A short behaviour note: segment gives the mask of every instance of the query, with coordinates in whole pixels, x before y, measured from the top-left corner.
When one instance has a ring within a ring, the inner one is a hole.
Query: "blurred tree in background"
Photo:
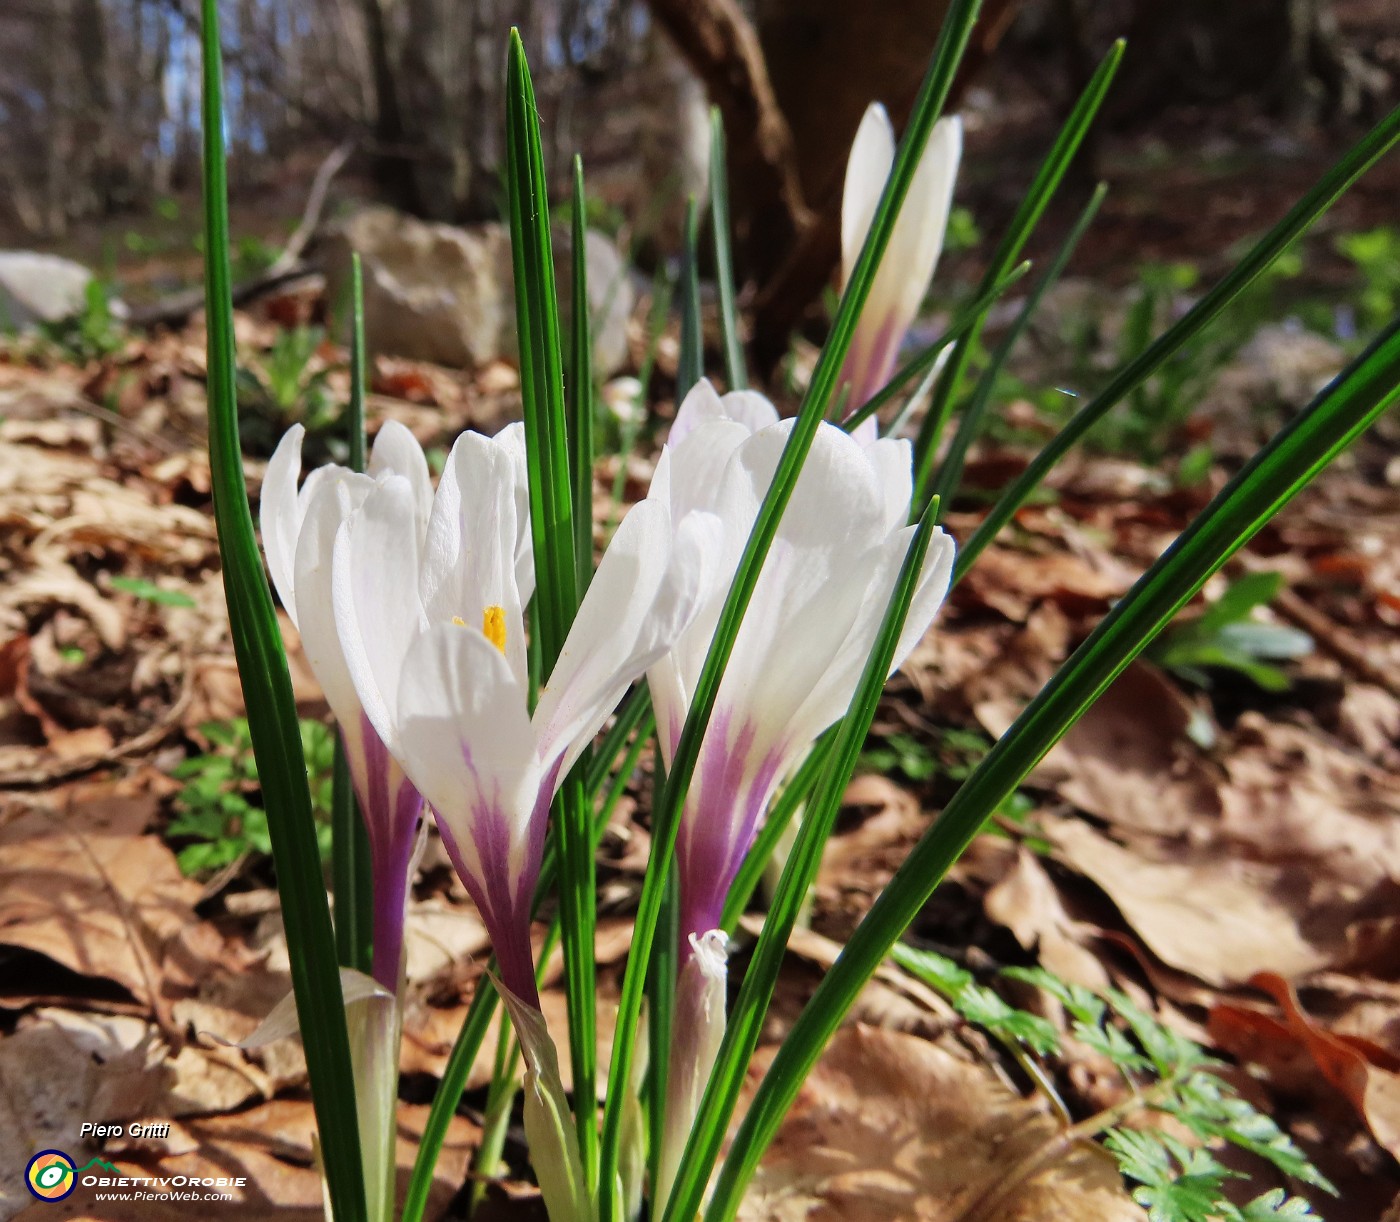
[[[572,151],[583,151],[592,192],[630,221],[635,251],[673,251],[685,194],[704,190],[707,102],[719,105],[729,130],[739,265],[751,279],[760,355],[772,354],[829,276],[836,252],[836,197],[847,148],[865,104],[880,98],[899,124],[912,98],[943,18],[944,0],[386,0],[223,0],[229,77],[229,138],[233,180],[244,193],[305,186],[326,150],[348,140],[357,154],[349,169],[370,193],[409,212],[434,219],[473,220],[499,215],[503,33],[517,24],[531,49],[551,171],[563,187]],[[1112,38],[1127,33],[1131,50],[1108,116],[1117,126],[1141,126],[1172,106],[1237,103],[1294,121],[1347,121],[1373,113],[1400,69],[1400,16],[1386,0],[987,0],[960,92],[979,74],[1037,81],[1047,126],[1053,123]],[[198,77],[194,0],[6,0],[0,15],[0,226],[33,238],[60,236],[74,222],[141,210],[197,181]],[[1372,8],[1391,36],[1357,38],[1346,31]]]

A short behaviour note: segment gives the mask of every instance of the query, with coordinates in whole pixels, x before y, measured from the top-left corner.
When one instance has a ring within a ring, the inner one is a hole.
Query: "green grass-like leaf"
[[[711,135],[709,177],[710,219],[712,229],[726,377],[729,390],[742,389],[748,385],[737,304],[732,252],[732,235],[725,133],[720,109],[712,106],[710,112]]]
[[[745,1187],[806,1075],[860,990],[987,818],[1082,714],[1203,584],[1283,506],[1390,405],[1400,392],[1400,324],[1396,323],[1279,433],[1223,490],[1111,611],[1032,702],[953,797],[934,826],[923,836],[879,897],[799,1017],[759,1087],[720,1174],[706,1219],[711,1222],[732,1218]]]
[[[367,1217],[352,1071],[333,930],[323,881],[300,732],[285,653],[257,543],[244,482],[235,391],[236,364],[232,312],[221,55],[216,0],[202,0],[205,259],[208,348],[209,439],[213,498],[232,634],[266,808],[282,913],[291,955],[291,974],[316,1114],[326,1182],[336,1222],[356,1222]]]
[[[551,674],[579,604],[574,520],[577,512],[591,515],[591,506],[573,506],[579,478],[571,468],[562,372],[562,356],[547,193],[537,107],[523,44],[517,31],[511,31],[507,72],[507,181],[519,341],[532,534],[537,577],[532,638],[538,638],[543,676]],[[593,1105],[596,1068],[595,868],[590,823],[578,772],[564,782],[551,810],[560,850],[559,894],[562,919],[567,1009],[580,1150],[591,1188],[596,1186],[597,1128]]]
[[[677,377],[676,400],[678,404],[704,374],[704,355],[698,262],[699,222],[697,201],[692,195],[687,202],[683,231],[683,248],[680,279],[680,305],[681,309],[680,346]]]
[[[1099,111],[1119,68],[1125,45],[1120,39],[1109,51],[1086,86],[1032,182],[984,274],[983,287],[990,286],[1005,276],[1020,258],[1024,247],[1054,196]],[[931,477],[942,434],[953,409],[973,349],[980,334],[980,325],[955,349],[939,377],[915,445],[915,487],[914,504],[916,514],[933,492]]]
[[[109,580],[112,588],[132,595],[138,599],[160,605],[185,608],[193,608],[197,605],[192,597],[182,592],[164,589],[145,579],[114,576]]]
[[[335,933],[340,964],[369,974],[372,967],[373,911],[373,883],[368,833],[354,793],[342,737],[336,736],[333,769],[332,827],[332,887],[335,900]],[[359,254],[353,252],[351,292],[351,389],[346,415],[349,468],[363,472],[366,464],[365,405],[367,379],[362,267]]]
[[[662,801],[654,813],[652,852],[643,882],[632,943],[623,980],[607,1094],[600,1162],[600,1211],[603,1222],[615,1222],[615,1201],[611,1187],[618,1173],[624,1095],[630,1081],[647,971],[679,828],[680,812],[738,629],[810,445],[825,416],[862,309],[931,128],[941,112],[980,5],[980,0],[953,0],[931,67],[922,87],[864,245],[839,306],[830,337],[819,358],[808,389],[741,558],[695,690],[673,760]]]
[[[1026,501],[1062,457],[1115,406],[1193,340],[1253,283],[1363,174],[1400,140],[1400,107],[1396,108],[1354,146],[1248,254],[1180,319],[1143,352],[1118,371],[1098,395],[1076,413],[1003,494],[983,522],[961,549],[953,577],[956,583]]]

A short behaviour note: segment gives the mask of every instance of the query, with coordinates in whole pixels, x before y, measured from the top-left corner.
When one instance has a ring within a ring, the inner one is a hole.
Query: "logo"
[[[42,1200],[57,1201],[69,1195],[76,1185],[75,1165],[65,1153],[55,1150],[45,1150],[35,1155],[26,1166],[25,1181],[32,1195]]]
[[[116,1172],[116,1167],[95,1157],[82,1167],[76,1167],[66,1153],[56,1150],[47,1150],[37,1153],[28,1163],[25,1170],[25,1182],[32,1195],[41,1200],[58,1201],[68,1196],[77,1184],[77,1178],[80,1173],[95,1165]]]

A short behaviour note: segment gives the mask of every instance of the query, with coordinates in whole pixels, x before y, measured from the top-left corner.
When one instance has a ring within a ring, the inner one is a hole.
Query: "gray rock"
[[[327,276],[330,299],[339,317],[347,315],[351,253],[358,252],[363,265],[366,329],[372,350],[457,367],[479,366],[498,359],[517,360],[512,262],[508,227],[494,221],[466,228],[421,221],[385,207],[365,209],[328,230],[318,245],[317,260]],[[621,254],[602,233],[589,232],[586,247],[589,294],[594,322],[595,356],[599,377],[612,373],[627,357],[626,330],[635,299]],[[556,235],[556,267],[566,327],[570,302],[568,234]]]
[[[93,278],[92,271],[78,263],[58,256],[25,251],[0,251],[0,331],[26,329],[41,323],[55,323],[82,313],[85,307],[87,289]]]
[[[612,240],[596,229],[585,232],[585,264],[596,377],[606,379],[625,365],[629,354],[627,329],[637,300],[625,260]],[[564,343],[568,344],[572,318],[572,272],[571,235],[561,228],[554,233],[554,255]]]

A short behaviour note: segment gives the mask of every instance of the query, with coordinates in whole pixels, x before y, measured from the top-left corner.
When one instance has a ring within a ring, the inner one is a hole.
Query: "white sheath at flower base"
[[[683,938],[718,928],[725,895],[755,835],[770,796],[817,736],[845,712],[872,646],[913,532],[907,521],[912,490],[912,457],[909,442],[883,438],[863,444],[833,425],[819,427],[738,633],[686,800],[678,843]],[[648,671],[663,757],[669,765],[734,572],[792,425],[760,396],[748,393],[721,397],[703,380],[686,397],[658,466],[648,498],[669,504],[673,525],[680,531],[691,514],[713,515],[721,524],[713,569],[697,615],[670,651]],[[936,527],[894,660],[896,669],[927,630],[948,588],[954,552],[953,540]]]
[[[727,975],[727,936],[719,929],[688,936],[691,954],[678,976],[674,1013],[685,1018],[676,1024],[668,1067],[666,1112],[660,1156],[658,1182],[653,1193],[653,1214],[660,1217],[670,1196],[689,1134],[717,1057],[726,1027]]]
[[[846,409],[854,413],[888,381],[904,338],[927,291],[943,247],[962,144],[961,120],[955,116],[941,119],[930,134],[864,306],[842,373],[842,381],[850,387]],[[888,117],[882,105],[873,102],[865,113],[852,146],[843,190],[841,288],[849,282],[894,162],[896,140]]]

